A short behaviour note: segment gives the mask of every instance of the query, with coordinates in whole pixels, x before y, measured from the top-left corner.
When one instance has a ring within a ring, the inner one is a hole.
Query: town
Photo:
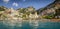
[[[20,8],[16,10],[12,8],[7,8],[3,6],[0,6],[0,20],[6,20],[4,19],[8,20],[6,19],[11,19],[24,20],[34,20],[47,19],[60,19],[60,1],[54,1],[53,4],[51,4],[41,9],[37,10],[34,10],[36,9],[32,6],[25,8]]]

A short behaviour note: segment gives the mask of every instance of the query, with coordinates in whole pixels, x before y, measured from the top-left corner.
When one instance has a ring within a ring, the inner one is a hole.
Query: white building
[[[35,14],[31,14],[30,12],[29,18],[38,18],[37,12]]]

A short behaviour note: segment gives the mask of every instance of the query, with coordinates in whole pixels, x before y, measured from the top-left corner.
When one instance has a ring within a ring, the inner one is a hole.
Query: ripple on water
[[[56,22],[46,21],[48,22],[40,21],[31,21],[33,22],[26,21],[21,22],[23,23],[19,22],[21,23],[17,22],[14,26],[6,25],[4,25],[9,23],[4,22],[6,23],[4,24],[3,22],[0,22],[0,29],[60,29],[60,22]],[[19,26],[20,25],[22,26]]]

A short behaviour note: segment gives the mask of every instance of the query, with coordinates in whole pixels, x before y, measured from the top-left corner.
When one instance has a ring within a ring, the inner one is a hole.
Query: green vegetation
[[[42,18],[49,19],[53,19],[54,18],[54,14],[50,15],[47,15]]]
[[[0,7],[0,11],[5,11],[4,7],[5,8],[6,7],[2,6]]]
[[[20,8],[16,10],[19,10],[20,13],[24,13],[28,10],[25,8]]]
[[[60,9],[55,10],[56,12],[56,16],[59,15],[60,15]]]

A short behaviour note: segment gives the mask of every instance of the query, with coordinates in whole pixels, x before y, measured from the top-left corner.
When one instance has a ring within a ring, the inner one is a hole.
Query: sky
[[[0,6],[4,6],[8,8],[12,8],[11,7],[15,9],[22,8],[26,8],[30,6],[32,6],[36,9],[38,9],[44,7],[53,2],[55,1],[53,0],[0,0]]]

